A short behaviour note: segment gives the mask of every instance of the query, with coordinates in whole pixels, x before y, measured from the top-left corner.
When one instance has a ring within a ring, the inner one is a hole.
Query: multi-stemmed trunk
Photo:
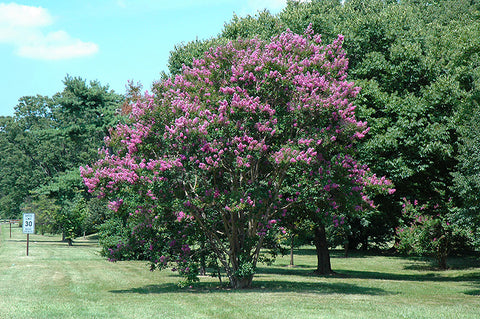
[[[240,255],[234,251],[230,251],[230,265],[223,265],[230,283],[231,288],[236,289],[241,289],[250,288],[252,283],[256,266],[256,262],[257,258],[244,258],[245,254]],[[251,256],[248,253],[247,256]]]
[[[253,247],[248,245],[248,237],[250,233],[242,228],[238,228],[234,226],[233,228],[233,232],[229,233],[228,240],[229,245],[225,245],[215,234],[205,229],[206,238],[216,255],[229,280],[232,289],[241,289],[250,288],[252,283],[256,267],[263,241],[263,237],[260,238]]]
[[[243,289],[250,288],[253,280],[253,274],[247,277],[238,277],[234,276],[231,278],[230,279],[230,284],[231,288],[236,289]]]

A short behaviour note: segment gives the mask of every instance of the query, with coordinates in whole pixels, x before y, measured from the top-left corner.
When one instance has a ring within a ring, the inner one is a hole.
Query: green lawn
[[[446,271],[434,271],[426,260],[356,254],[349,258],[342,258],[333,253],[332,266],[340,275],[332,277],[316,277],[311,275],[316,260],[313,249],[302,249],[297,251],[295,268],[287,268],[288,258],[279,258],[274,266],[260,268],[252,289],[239,291],[220,288],[217,280],[210,278],[202,278],[202,282],[193,288],[178,288],[176,274],[170,271],[150,272],[144,262],[125,262],[111,263],[98,256],[99,249],[95,241],[78,239],[73,247],[69,247],[56,236],[30,235],[30,252],[26,257],[26,237],[18,227],[14,227],[10,239],[8,224],[1,225],[0,244],[0,318],[223,318],[464,318],[480,318],[480,265],[478,259],[470,258],[449,260],[453,269]]]

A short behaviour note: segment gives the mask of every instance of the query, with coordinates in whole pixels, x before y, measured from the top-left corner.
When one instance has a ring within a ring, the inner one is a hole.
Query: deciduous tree
[[[82,168],[82,174],[88,188],[110,199],[110,206],[133,230],[127,243],[119,243],[118,249],[112,249],[112,256],[124,249],[139,249],[152,262],[152,268],[163,268],[170,262],[175,262],[180,273],[190,280],[195,279],[202,240],[219,261],[234,288],[250,287],[257,264],[262,257],[262,247],[276,230],[279,219],[291,214],[300,219],[307,215],[314,216],[321,225],[338,222],[337,212],[359,209],[362,202],[369,202],[364,188],[373,184],[387,192],[390,182],[384,178],[379,178],[355,160],[355,144],[369,131],[366,123],[355,119],[355,107],[351,101],[360,89],[346,80],[348,61],[342,48],[343,37],[339,36],[332,44],[322,45],[320,37],[307,28],[304,37],[288,31],[267,41],[257,39],[237,40],[210,50],[190,67],[185,67],[182,73],[157,84],[152,95],[147,95],[132,107],[131,124],[118,126],[113,130],[108,144],[114,151],[103,150],[104,156],[95,165]]]

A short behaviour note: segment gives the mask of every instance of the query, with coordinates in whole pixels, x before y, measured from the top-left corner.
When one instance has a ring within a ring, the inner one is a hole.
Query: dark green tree
[[[20,206],[24,199],[28,197],[29,191],[41,185],[56,172],[55,161],[59,159],[51,152],[55,140],[52,135],[54,131],[54,122],[51,117],[50,106],[51,101],[48,97],[40,96],[33,97],[22,97],[15,109],[15,116],[3,118],[1,123],[2,127],[0,134],[2,141],[0,149],[1,154],[0,177],[0,183],[1,195],[0,202],[2,213],[11,218],[17,218],[20,212]]]
[[[89,209],[91,197],[85,190],[78,169],[82,165],[97,158],[98,149],[102,147],[104,135],[108,135],[108,128],[119,122],[119,114],[124,97],[95,81],[88,83],[84,79],[67,76],[64,81],[65,89],[52,97],[36,96],[22,97],[15,109],[15,116],[2,118],[0,122],[0,155],[0,205],[4,217],[17,218],[22,210],[30,210],[39,214],[38,219],[50,224],[42,226],[42,232],[62,232],[67,237],[71,238],[94,230],[87,223],[97,224],[102,218],[95,209]]]

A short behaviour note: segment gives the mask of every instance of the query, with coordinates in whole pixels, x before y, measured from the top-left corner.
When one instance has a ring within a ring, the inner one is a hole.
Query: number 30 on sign
[[[24,213],[23,216],[23,233],[26,234],[34,234],[35,224],[35,214],[33,213]]]

